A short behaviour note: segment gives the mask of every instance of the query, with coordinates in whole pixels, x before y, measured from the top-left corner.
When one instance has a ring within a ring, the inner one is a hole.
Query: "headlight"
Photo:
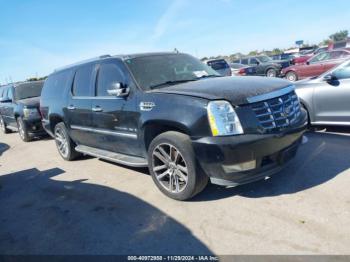
[[[232,135],[243,134],[243,129],[241,125],[240,121],[235,111],[230,103],[226,101],[213,101],[209,103],[207,109],[210,127],[212,132],[212,136],[225,136]]]
[[[29,118],[40,117],[40,115],[37,109],[35,108],[25,108],[24,107],[23,112],[25,118]]]

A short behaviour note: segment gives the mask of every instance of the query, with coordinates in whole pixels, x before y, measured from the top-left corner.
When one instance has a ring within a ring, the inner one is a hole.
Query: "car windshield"
[[[214,61],[210,61],[209,60],[208,65],[215,70],[220,70],[229,68],[229,67],[226,61],[224,60],[218,60]]]
[[[38,97],[41,95],[41,91],[43,86],[43,82],[36,82],[30,83],[31,82],[27,83],[21,84],[15,87],[15,96],[14,94],[15,100],[19,100],[34,97]]]
[[[125,62],[138,84],[142,89],[147,90],[162,88],[173,84],[197,80],[208,77],[219,77],[220,75],[214,70],[197,59],[187,54],[173,54],[150,55],[132,58],[125,60]]]
[[[260,62],[265,63],[272,61],[272,59],[270,57],[266,56],[261,56],[257,57]]]

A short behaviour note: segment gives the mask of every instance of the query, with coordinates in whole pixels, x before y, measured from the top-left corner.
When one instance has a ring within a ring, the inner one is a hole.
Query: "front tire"
[[[200,168],[197,163],[190,139],[187,135],[177,132],[169,131],[157,136],[151,143],[148,150],[148,154],[149,170],[155,183],[161,192],[172,199],[179,200],[188,200],[203,190],[208,182],[208,177]]]
[[[68,134],[67,128],[63,122],[60,122],[55,126],[54,131],[56,146],[61,156],[64,160],[70,161],[75,159],[81,154],[76,151],[75,150],[75,145],[73,141],[71,139]]]
[[[292,82],[294,82],[298,80],[298,76],[295,72],[291,71],[286,74],[286,79]]]
[[[0,128],[2,132],[2,133],[7,134],[11,132],[6,126],[6,123],[4,121],[2,116],[0,116]]]
[[[275,69],[271,68],[266,71],[266,76],[269,77],[276,77],[277,75],[277,71]]]
[[[30,142],[31,141],[31,137],[29,136],[27,128],[22,118],[20,117],[17,118],[17,123],[18,131],[19,135],[22,140],[22,141],[26,142]]]

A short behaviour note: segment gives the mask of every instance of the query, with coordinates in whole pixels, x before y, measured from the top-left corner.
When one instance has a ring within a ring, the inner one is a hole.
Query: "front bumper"
[[[25,124],[26,128],[27,131],[30,136],[38,136],[45,135],[46,133],[42,125],[40,117],[39,119],[23,119]]]
[[[306,123],[299,124],[299,126],[285,132],[277,134],[249,134],[236,136],[222,137],[207,137],[191,141],[192,142],[197,159],[202,168],[210,178],[212,183],[227,186],[233,186],[248,183],[269,177],[282,169],[290,159],[294,157],[301,142],[303,134],[306,128]],[[232,171],[232,166],[236,166],[243,163],[248,163],[253,161],[257,164],[251,169],[243,171]]]

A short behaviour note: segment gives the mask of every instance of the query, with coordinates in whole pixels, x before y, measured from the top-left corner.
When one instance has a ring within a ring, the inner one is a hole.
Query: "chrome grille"
[[[265,101],[249,104],[255,113],[258,120],[260,124],[263,129],[269,131],[278,130],[289,127],[294,124],[297,120],[301,113],[300,104],[297,96],[294,91],[290,92],[290,93],[274,98]]]

